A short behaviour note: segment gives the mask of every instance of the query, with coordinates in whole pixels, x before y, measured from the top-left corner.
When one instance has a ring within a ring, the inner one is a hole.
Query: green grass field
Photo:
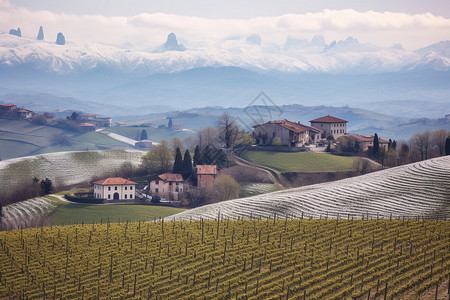
[[[110,222],[128,221],[133,222],[147,220],[147,221],[155,219],[153,218],[165,217],[184,211],[184,209],[160,206],[144,205],[94,205],[80,204],[64,203],[53,211],[50,216],[53,225],[57,225],[78,224],[83,223],[88,224],[106,222],[109,217]]]
[[[3,140],[0,139],[0,160],[4,160],[17,157],[20,156],[25,156],[38,149],[40,148],[37,146],[23,142],[19,141],[15,141]]]
[[[262,151],[248,151],[243,156],[243,158],[251,162],[261,165],[283,172],[325,172],[346,171],[350,171],[354,170],[353,163],[356,157],[349,157],[337,156],[326,153],[305,152],[289,153]]]

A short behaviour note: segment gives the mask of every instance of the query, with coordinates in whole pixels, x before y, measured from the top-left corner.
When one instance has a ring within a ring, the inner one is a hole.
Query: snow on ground
[[[350,217],[365,218],[414,217],[418,216],[448,218],[450,217],[450,156],[432,159],[342,180],[286,190],[245,198],[231,200],[205,206],[186,211],[171,217],[177,220],[200,219],[212,219],[217,218],[219,214],[225,218],[253,217],[272,218],[275,214],[279,217],[311,217],[315,218],[338,217],[346,218]]]

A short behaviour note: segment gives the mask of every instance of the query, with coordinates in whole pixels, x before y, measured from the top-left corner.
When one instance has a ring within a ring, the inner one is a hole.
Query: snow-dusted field
[[[276,217],[305,217],[322,218],[339,216],[343,218],[353,217],[362,218],[372,218],[381,217],[385,218],[412,217],[416,216],[450,218],[450,155],[394,168],[384,170],[361,176],[342,180],[286,190],[245,198],[231,200],[205,206],[183,212],[170,217],[177,220],[198,219],[213,219],[218,217],[219,213],[221,217],[228,218],[273,217],[276,213]]]
[[[26,187],[26,184],[31,182],[34,177],[41,179],[50,178],[55,184],[75,184],[86,181],[92,180],[94,176],[107,175],[118,169],[125,163],[130,163],[134,166],[140,165],[142,156],[146,152],[130,150],[113,150],[111,151],[85,151],[52,153],[6,160],[0,162],[0,191],[22,184]]]
[[[51,211],[57,207],[57,200],[54,200],[41,197],[43,198],[35,198],[5,206],[2,211],[3,215],[2,220],[0,226],[3,230],[7,230],[16,229],[21,227],[26,228],[35,225],[40,225],[40,218],[48,215]]]

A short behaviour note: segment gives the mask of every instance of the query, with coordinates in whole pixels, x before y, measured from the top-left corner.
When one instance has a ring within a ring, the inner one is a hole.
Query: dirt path
[[[267,173],[272,179],[275,184],[278,184],[284,188],[290,188],[291,186],[287,183],[285,179],[281,174],[281,173],[270,168],[252,163],[240,157],[234,156],[234,158],[237,164],[257,169]]]

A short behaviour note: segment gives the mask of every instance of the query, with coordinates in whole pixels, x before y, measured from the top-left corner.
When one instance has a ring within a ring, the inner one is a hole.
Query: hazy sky
[[[168,33],[173,32],[187,45],[205,45],[233,38],[243,38],[252,34],[259,34],[264,42],[283,44],[288,36],[311,39],[315,35],[323,35],[328,43],[352,36],[364,42],[384,47],[399,43],[410,50],[443,40],[450,40],[450,0],[349,0],[333,1],[317,0],[313,1],[291,0],[264,1],[258,0],[195,0],[191,1],[181,0],[156,1],[140,0],[79,0],[75,1],[35,0],[0,0],[0,32],[8,32],[10,28],[21,28],[23,36],[36,37],[40,25],[44,26],[45,39],[50,41],[55,40],[57,32],[64,32],[67,42],[98,42],[118,45],[133,44],[160,45],[166,38]]]

